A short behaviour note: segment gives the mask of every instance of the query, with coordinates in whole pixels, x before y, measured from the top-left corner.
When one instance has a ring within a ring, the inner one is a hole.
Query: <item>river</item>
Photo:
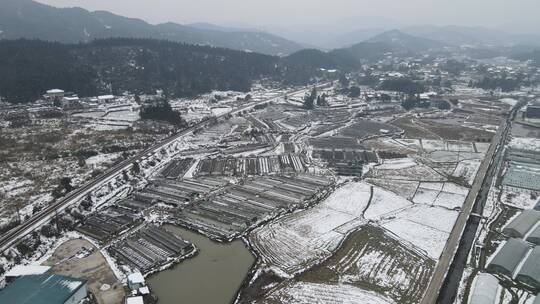
[[[176,226],[166,225],[165,229],[194,244],[200,250],[197,255],[178,264],[172,268],[155,274],[147,280],[153,292],[159,297],[159,304],[177,304],[181,303],[200,304],[230,304],[256,259],[240,239],[226,244],[214,242],[202,235]]]

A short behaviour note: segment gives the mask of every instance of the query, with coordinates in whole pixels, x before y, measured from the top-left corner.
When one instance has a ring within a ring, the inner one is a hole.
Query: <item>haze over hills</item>
[[[3,0],[0,4],[0,39],[34,38],[65,43],[87,42],[96,39],[119,37],[165,39],[180,42],[221,47],[273,55],[286,55],[302,49],[302,45],[269,33],[250,31],[238,31],[234,29],[225,30],[208,25],[187,26],[174,23],[168,23],[152,25],[142,20],[124,17],[103,11],[91,12],[81,8],[57,8],[35,2],[31,0]]]

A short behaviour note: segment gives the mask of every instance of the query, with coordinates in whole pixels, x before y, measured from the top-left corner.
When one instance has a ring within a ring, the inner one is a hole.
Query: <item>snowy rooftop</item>
[[[30,275],[38,275],[43,274],[50,270],[51,267],[47,266],[33,265],[29,265],[25,266],[23,265],[19,265],[14,267],[4,275],[7,277],[16,277]]]
[[[59,89],[52,89],[50,90],[49,91],[48,89],[47,94],[55,94],[64,93],[64,91]]]
[[[143,297],[141,296],[137,296],[139,297],[131,297],[126,299],[126,304],[144,304]]]
[[[143,276],[140,272],[135,272],[137,273],[133,273],[129,275],[128,276],[128,281],[133,284],[145,283],[145,280]]]

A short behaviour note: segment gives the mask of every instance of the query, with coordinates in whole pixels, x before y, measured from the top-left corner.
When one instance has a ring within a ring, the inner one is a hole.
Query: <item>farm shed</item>
[[[503,232],[507,236],[515,238],[523,238],[527,233],[534,225],[540,221],[540,211],[532,210],[525,210],[511,221],[511,222],[504,227]]]
[[[516,278],[520,282],[527,285],[534,287],[536,289],[540,289],[540,247],[535,247],[521,268]]]
[[[496,254],[488,264],[487,269],[489,272],[500,273],[505,275],[511,278],[518,265],[529,250],[530,249],[529,245],[525,241],[518,239],[509,239]]]

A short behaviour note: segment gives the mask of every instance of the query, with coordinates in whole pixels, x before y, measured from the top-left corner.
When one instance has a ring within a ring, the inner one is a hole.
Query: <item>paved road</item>
[[[29,219],[6,233],[0,239],[0,252],[4,251],[15,244],[25,236],[32,232],[44,224],[54,216],[57,212],[61,212],[67,207],[79,201],[92,191],[107,182],[116,177],[125,170],[129,170],[134,162],[138,162],[147,157],[157,152],[162,148],[174,142],[180,138],[199,128],[204,128],[210,123],[209,119],[193,125],[139,153],[132,158],[123,161],[107,170],[102,174],[81,186],[68,194],[63,198],[51,204],[38,213],[34,215]],[[230,113],[225,113],[216,118],[222,118],[229,114],[233,114],[250,109],[257,105],[267,103],[275,99],[283,97],[287,95],[294,95],[310,89],[312,87],[306,87],[299,90],[290,91],[264,100],[249,103],[234,110]],[[317,85],[318,88],[328,86],[329,82]]]
[[[465,259],[468,254],[468,250],[458,251],[459,246],[463,244],[466,246],[471,245],[466,242],[462,242],[462,238],[465,234],[469,235],[477,230],[472,230],[475,220],[470,218],[473,210],[477,211],[475,207],[478,198],[486,196],[487,190],[489,190],[489,185],[485,185],[493,176],[493,169],[489,174],[488,172],[500,154],[496,154],[497,152],[502,153],[504,142],[509,132],[511,124],[511,119],[509,118],[504,121],[500,125],[498,131],[494,137],[490,146],[476,176],[471,189],[466,199],[461,212],[454,226],[438,263],[426,292],[420,304],[447,303],[453,302],[439,302],[442,300],[447,301],[448,297],[445,299],[439,299],[440,292],[443,288],[452,263],[455,256],[457,261],[462,256],[456,257],[456,254],[466,252]],[[516,112],[512,112],[511,116]]]

